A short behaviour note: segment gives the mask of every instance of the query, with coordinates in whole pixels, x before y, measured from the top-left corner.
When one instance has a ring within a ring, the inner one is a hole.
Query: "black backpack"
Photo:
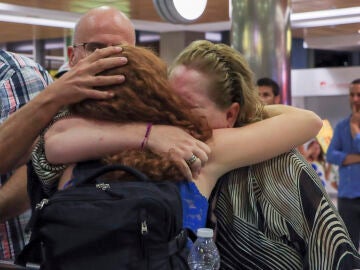
[[[176,270],[189,269],[186,262],[187,231],[182,229],[182,204],[177,185],[170,181],[154,182],[137,170],[123,165],[109,165],[98,168],[88,176],[78,180],[75,186],[56,192],[53,196],[38,203],[31,220],[32,237],[29,243],[18,257],[15,263],[22,265],[33,263],[41,263],[41,269],[52,270],[88,270],[155,269],[172,269]],[[136,177],[136,181],[125,181],[117,182],[104,180],[102,175],[113,170],[123,170]]]

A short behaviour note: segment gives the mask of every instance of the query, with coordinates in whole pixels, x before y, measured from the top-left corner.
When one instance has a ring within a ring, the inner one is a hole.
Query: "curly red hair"
[[[124,83],[107,87],[103,87],[102,90],[111,90],[116,95],[112,99],[100,101],[96,100],[86,100],[73,105],[69,108],[72,113],[87,118],[91,118],[101,120],[114,121],[122,123],[138,122],[177,126],[184,129],[197,139],[204,141],[211,137],[212,133],[205,119],[191,113],[186,103],[172,91],[167,76],[167,66],[155,53],[146,48],[130,46],[122,46],[123,50],[120,55],[127,57],[128,63],[124,66],[108,70],[99,75],[108,75],[125,74],[126,80]],[[145,150],[138,149],[134,150],[126,150],[114,155],[102,159],[107,163],[119,163],[134,167],[142,171],[155,180],[161,180],[165,179],[180,180],[184,178],[177,164],[171,159],[167,153],[154,153],[147,149]],[[117,179],[124,176],[121,174],[116,174]]]

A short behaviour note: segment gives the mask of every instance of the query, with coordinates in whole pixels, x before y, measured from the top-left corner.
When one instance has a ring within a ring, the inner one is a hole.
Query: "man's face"
[[[77,47],[70,46],[68,49],[69,63],[70,67],[76,65],[79,61],[85,57],[90,54],[97,48],[102,48],[113,45],[117,45],[126,44],[135,45],[134,32],[133,28],[125,21],[121,21],[118,17],[111,17],[110,18],[101,20],[89,19],[81,23],[81,24],[77,29],[76,40],[74,41],[75,45],[87,43],[87,45],[83,46],[75,46]]]
[[[258,86],[258,90],[261,100],[267,105],[279,104],[280,103],[279,96],[275,96],[273,92],[271,87],[269,86]]]
[[[208,97],[209,82],[205,75],[198,71],[193,69],[188,68],[181,65],[174,68],[169,77],[170,82],[173,90],[187,102],[195,113],[206,117],[208,121],[210,127],[214,129],[219,128],[223,128],[227,127],[226,116],[226,112],[217,107],[215,103]]]
[[[349,93],[349,97],[350,107],[351,107],[353,111],[360,112],[360,84],[351,84],[350,86]]]

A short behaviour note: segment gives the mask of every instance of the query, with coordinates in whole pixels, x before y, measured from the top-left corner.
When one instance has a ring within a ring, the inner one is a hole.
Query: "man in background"
[[[0,90],[1,104],[0,125],[12,114],[32,99],[52,81],[51,77],[44,68],[30,59],[19,55],[2,50],[0,50]],[[0,260],[13,259],[23,247],[28,239],[24,232],[24,228],[29,218],[29,212],[23,213],[29,206],[28,199],[25,197],[16,205],[12,211],[16,215],[24,213],[16,217],[8,220],[0,224],[0,234],[1,238],[0,245]],[[26,166],[22,166],[16,170],[4,174],[0,174],[0,184],[3,192],[0,195],[0,199],[4,199],[8,194],[13,194],[13,196],[22,196],[22,194],[18,193],[18,189],[8,190],[8,186],[4,185],[11,177],[13,182],[17,183],[20,189],[26,188]],[[26,121],[31,121],[31,115]]]
[[[349,101],[352,112],[351,115],[342,120],[336,125],[330,145],[327,152],[327,161],[339,166],[338,202],[338,210],[346,225],[352,240],[356,248],[359,249],[360,233],[360,79],[352,81],[349,88]]]
[[[257,80],[258,91],[261,98],[265,104],[266,105],[280,104],[280,88],[278,84],[273,80],[269,78],[264,77]]]
[[[269,105],[280,104],[281,102],[280,92],[280,88],[277,82],[271,79],[271,78],[264,77],[259,79],[258,79],[256,85],[257,83],[258,90],[260,97],[264,103],[265,105]],[[308,155],[308,154],[304,146],[305,145],[299,145],[298,147],[297,145],[297,149],[306,159]]]

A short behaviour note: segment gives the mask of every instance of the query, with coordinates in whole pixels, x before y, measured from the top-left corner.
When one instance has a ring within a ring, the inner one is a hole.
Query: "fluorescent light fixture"
[[[232,0],[229,0],[229,17],[231,21],[232,17],[232,12],[233,8],[232,4]]]
[[[151,33],[152,34],[146,33],[140,33],[139,36],[139,42],[151,42],[158,41],[160,40],[160,36],[159,34]]]
[[[10,4],[0,3],[0,21],[6,22],[27,24],[53,27],[68,28],[74,28],[75,25],[81,14],[77,13],[53,10],[38,8],[34,8],[17,5]]]
[[[62,21],[58,20],[54,20],[42,18],[28,17],[24,16],[10,15],[6,15],[0,14],[0,21],[6,22],[17,23],[27,24],[45,26],[51,27],[68,28],[73,29],[76,23],[77,22]]]
[[[35,46],[31,43],[26,43],[24,44],[16,45],[13,49],[17,52],[24,52],[33,51],[34,47]],[[61,42],[52,42],[50,41],[45,43],[45,50],[63,49],[64,48],[64,44]]]
[[[291,24],[292,28],[306,28],[311,27],[330,26],[344,24],[360,23],[360,7],[354,7],[352,8],[333,9],[317,11],[291,14]]]
[[[222,34],[217,32],[206,32],[205,35],[205,39],[208,40],[216,42],[221,42],[222,40]]]

